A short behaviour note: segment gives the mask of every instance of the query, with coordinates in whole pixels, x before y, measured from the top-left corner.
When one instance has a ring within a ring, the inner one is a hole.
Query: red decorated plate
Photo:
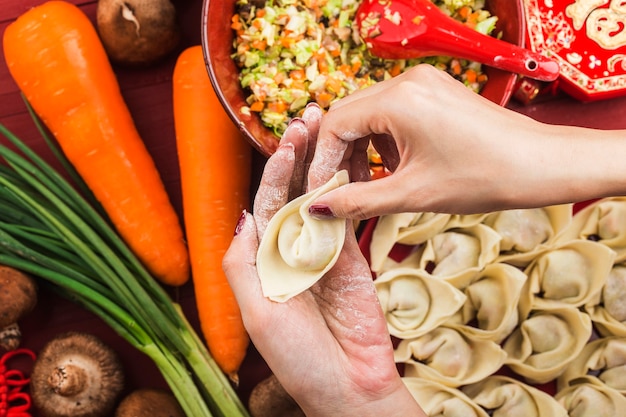
[[[559,87],[572,96],[583,101],[591,101],[615,97],[626,94],[626,3],[622,0],[523,0],[527,25],[528,45],[531,49],[557,60],[561,66]]]

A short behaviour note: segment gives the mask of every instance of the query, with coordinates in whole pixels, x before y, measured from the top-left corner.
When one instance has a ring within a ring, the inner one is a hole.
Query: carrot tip
[[[239,385],[239,375],[236,373],[238,372],[232,372],[228,374],[228,376],[230,380],[234,385],[236,387],[240,386]]]

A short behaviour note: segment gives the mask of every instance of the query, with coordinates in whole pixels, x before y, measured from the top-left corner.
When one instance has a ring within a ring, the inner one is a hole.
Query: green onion
[[[39,130],[72,179],[71,183],[0,123],[0,131],[19,152],[0,144],[0,156],[7,165],[0,165],[0,263],[23,271],[44,280],[58,293],[97,315],[117,333],[133,346],[150,357],[157,366],[187,415],[191,417],[213,416],[236,417],[249,415],[229,381],[211,357],[206,347],[185,317],[180,308],[150,274],[115,231],[84,183],[68,163],[29,109]]]

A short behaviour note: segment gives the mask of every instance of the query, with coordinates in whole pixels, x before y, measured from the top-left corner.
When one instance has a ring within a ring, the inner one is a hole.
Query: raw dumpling
[[[556,401],[552,396],[536,388],[506,376],[494,375],[487,378],[480,382],[462,387],[461,391],[485,410],[489,410],[489,415],[493,417],[568,417],[568,413],[563,406]]]
[[[585,310],[591,318],[599,334],[606,337],[611,336],[617,336],[626,337],[626,321],[619,321],[610,314],[602,304],[591,304],[585,306]]]
[[[465,295],[448,282],[435,278],[423,270],[407,268],[399,268],[380,274],[374,282],[381,305],[386,318],[390,333],[395,336],[403,339],[417,337],[428,332],[441,324],[453,315],[462,307],[466,299]]]
[[[488,264],[482,271],[475,275],[471,282],[464,283],[453,280],[447,281],[460,288],[466,294],[467,300],[462,308],[449,323],[455,323],[454,326],[460,325],[460,330],[470,333],[479,338],[487,339],[499,343],[507,337],[518,324],[519,320],[518,309],[518,303],[522,289],[526,281],[526,275],[516,267],[501,263]]]
[[[589,313],[600,334],[604,336],[609,336],[613,335],[626,337],[626,263],[614,264],[606,280],[602,289],[602,295],[600,299],[597,303],[591,303],[585,306],[585,310]]]
[[[621,264],[619,265],[615,265],[608,276],[602,291],[602,303],[608,314],[609,314],[618,321],[624,323],[626,322],[626,265]]]
[[[462,392],[455,388],[448,387],[437,382],[415,377],[404,377],[403,381],[418,404],[429,417],[489,417],[489,414],[477,405]]]
[[[348,172],[344,170],[338,172],[329,182],[317,189],[293,200],[284,206],[272,217],[262,238],[257,255],[257,268],[264,295],[274,301],[283,302],[311,287],[316,282],[334,265],[342,249],[345,237],[346,227],[346,219],[315,220],[308,213],[308,206],[319,196],[349,182]]]
[[[520,302],[520,308],[523,315],[531,309],[546,309],[561,306],[579,307],[598,299],[603,286],[613,264],[614,252],[602,244],[584,240],[575,240],[550,249],[540,254],[525,270],[528,277],[527,286]]]
[[[572,214],[572,204],[540,208],[505,210],[489,214],[483,222],[495,230],[501,236],[499,261],[510,263],[520,266],[527,264],[532,258],[533,254],[545,247],[559,233],[571,222]]]
[[[418,338],[402,340],[397,347],[394,355],[396,362],[405,364],[404,375],[408,377],[420,377],[436,381],[451,387],[455,387],[476,382],[496,372],[504,362],[506,355],[500,346],[492,341],[477,339],[463,333],[456,329],[441,326]]]
[[[400,213],[380,216],[378,219],[372,234],[370,245],[370,266],[373,272],[380,272],[387,257],[396,243],[411,245],[417,245],[422,243],[442,231],[450,216],[449,214],[427,213]]]
[[[595,201],[575,214],[572,221],[571,225],[566,228],[558,240],[567,241],[574,239],[587,239],[600,242],[612,249],[616,252],[616,261],[620,262],[626,258],[626,197],[612,197]]]
[[[563,371],[580,353],[591,336],[592,330],[591,321],[588,315],[572,307],[564,307],[555,309],[531,312],[528,318],[521,323],[504,343],[503,348],[508,355],[506,362],[513,371],[523,376],[531,383],[545,383],[559,376]]]
[[[496,258],[499,252],[499,246],[500,236],[492,229],[482,224],[478,224],[467,228],[450,229],[436,235],[427,241],[421,256],[420,267],[430,271],[435,276],[446,278],[472,270],[478,271]]]
[[[570,385],[570,383],[579,377],[585,375],[592,374],[607,385],[619,391],[623,394],[626,394],[626,337],[609,337],[597,339],[587,344],[580,354],[565,370],[561,376],[557,379],[557,389],[561,390]]]
[[[585,310],[589,313],[600,334],[604,336],[609,336],[613,335],[626,337],[626,265],[623,263],[614,265],[607,278],[601,294],[601,298],[598,302],[589,304],[585,306]]]
[[[558,392],[554,398],[561,403],[568,412],[570,417],[612,417],[623,416],[626,409],[626,398],[616,390],[613,389],[604,384],[596,378],[591,376],[584,376],[577,379],[575,383]]]

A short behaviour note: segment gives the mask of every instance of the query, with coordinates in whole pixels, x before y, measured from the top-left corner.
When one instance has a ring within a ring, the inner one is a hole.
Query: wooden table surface
[[[139,130],[154,158],[176,209],[181,212],[181,199],[172,114],[171,77],[176,55],[185,47],[200,43],[200,31],[202,0],[174,0],[183,29],[183,39],[177,51],[158,65],[142,69],[115,68],[125,98]],[[37,308],[22,324],[24,334],[23,346],[37,351],[48,340],[60,332],[71,330],[86,330],[97,335],[123,355],[122,359],[128,375],[128,389],[148,386],[167,387],[153,363],[125,342],[96,317],[72,304],[43,292]],[[582,103],[558,93],[526,106],[512,100],[508,107],[536,119],[550,123],[575,125],[606,129],[626,129],[626,97],[591,103]],[[46,152],[32,123],[16,86],[8,73],[3,56],[0,56],[0,122],[42,153]],[[258,380],[267,374],[267,368],[252,347],[241,371],[240,394],[245,400],[250,390]],[[12,20],[43,0],[2,0],[0,11],[0,35]],[[192,288],[188,285],[171,294],[181,304],[193,324],[197,327],[196,311],[194,305]],[[95,19],[95,0],[69,0],[81,7],[91,19]],[[254,166],[262,166],[263,158],[256,154]]]

